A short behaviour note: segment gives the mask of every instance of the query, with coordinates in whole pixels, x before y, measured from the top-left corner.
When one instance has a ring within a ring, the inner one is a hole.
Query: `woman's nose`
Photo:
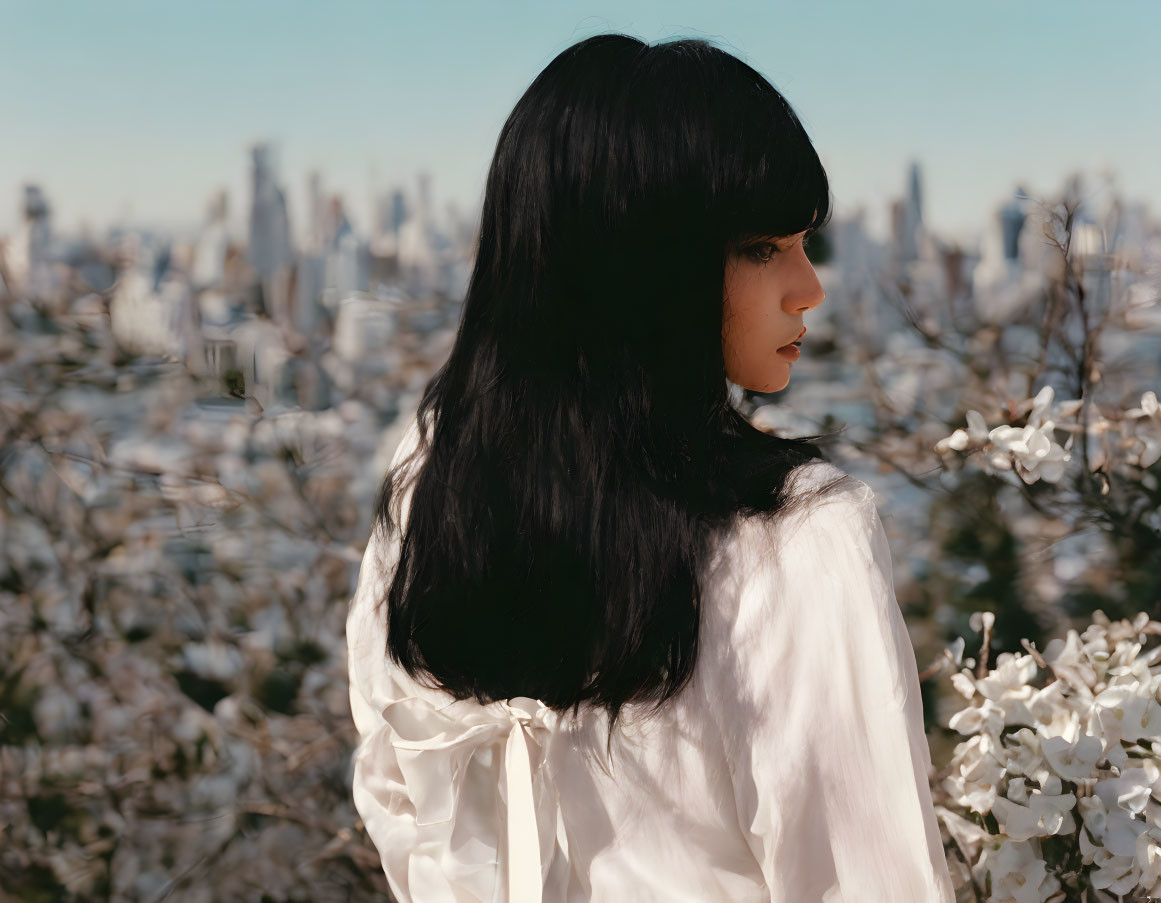
[[[812,266],[807,262],[805,275],[795,287],[783,297],[783,307],[786,312],[792,314],[799,314],[817,307],[825,300],[826,295]]]

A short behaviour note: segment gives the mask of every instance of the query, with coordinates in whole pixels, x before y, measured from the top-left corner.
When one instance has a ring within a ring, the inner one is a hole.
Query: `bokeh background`
[[[768,3],[12,2],[0,11],[0,900],[344,901],[388,898],[379,860],[350,803],[351,726],[343,630],[380,480],[422,387],[449,352],[468,275],[485,174],[500,126],[529,81],[563,48],[596,32],[620,31],[648,40],[706,37],[763,71],[796,108],[830,173],[836,213],[810,248],[828,300],[807,318],[809,333],[787,389],[770,396],[736,390],[734,400],[761,428],[790,436],[837,430],[828,456],[875,488],[895,557],[895,584],[918,654],[933,759],[945,762],[954,744],[944,650],[978,642],[976,611],[997,614],[991,654],[1045,641],[1093,618],[1157,614],[1161,587],[1161,417],[1146,393],[1161,389],[1161,115],[1161,7],[1154,3]],[[971,410],[992,425],[1027,426],[1070,453],[1066,466],[976,451],[978,432],[947,444]]]

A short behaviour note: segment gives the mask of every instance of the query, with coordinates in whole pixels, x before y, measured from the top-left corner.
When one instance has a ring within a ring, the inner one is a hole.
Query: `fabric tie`
[[[543,865],[529,738],[543,749],[558,716],[541,701],[523,696],[482,706],[472,700],[460,700],[438,707],[417,695],[391,702],[382,712],[390,733],[390,741],[419,827],[464,819],[471,824],[498,824],[498,812],[478,811],[480,799],[498,800],[498,789],[493,785],[490,792],[478,785],[470,792],[463,792],[464,782],[485,780],[493,772],[472,767],[475,754],[490,745],[502,744],[507,805],[508,903],[542,903]],[[546,793],[542,801],[556,809],[556,793]]]
[[[522,710],[507,706],[513,722],[507,738],[505,756],[507,807],[507,833],[509,857],[508,887],[510,903],[542,903],[541,854],[534,802],[530,757],[524,725],[532,716]]]

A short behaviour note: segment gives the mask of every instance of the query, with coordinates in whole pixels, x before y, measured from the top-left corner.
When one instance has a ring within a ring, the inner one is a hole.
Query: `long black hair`
[[[699,38],[648,44],[621,34],[600,34],[565,49],[532,82],[503,126],[486,181],[477,252],[453,349],[421,395],[417,453],[388,471],[378,497],[376,523],[390,534],[400,526],[392,499],[411,491],[395,574],[387,591],[387,653],[415,680],[485,704],[518,696],[536,697],[560,713],[587,704],[608,709],[610,738],[624,704],[652,701],[654,713],[689,681],[697,658],[701,599],[699,576],[713,543],[740,516],[773,517],[806,500],[786,487],[790,470],[823,456],[813,436],[791,440],[757,430],[731,405],[722,348],[722,308],[726,255],[754,236],[789,235],[820,230],[831,216],[827,176],[800,121],[782,95],[751,66]],[[423,464],[407,477],[406,463],[423,457]],[[842,480],[812,490],[814,498]]]

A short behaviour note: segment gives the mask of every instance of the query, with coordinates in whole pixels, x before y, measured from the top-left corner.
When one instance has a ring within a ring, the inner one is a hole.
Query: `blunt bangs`
[[[726,99],[706,109],[715,147],[706,167],[712,167],[715,184],[711,202],[727,247],[733,249],[756,237],[780,237],[805,231],[810,236],[825,226],[832,214],[828,177],[807,132],[788,101],[761,73],[735,57],[720,51],[722,57],[709,96]]]

